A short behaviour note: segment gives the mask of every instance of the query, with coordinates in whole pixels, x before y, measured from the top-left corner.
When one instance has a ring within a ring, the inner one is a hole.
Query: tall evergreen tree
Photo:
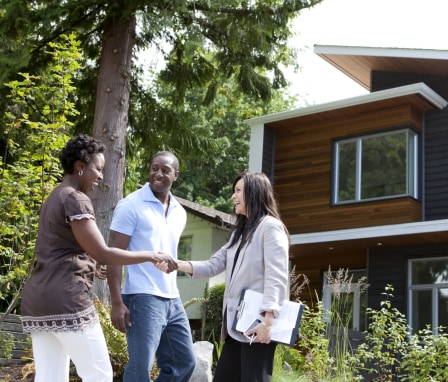
[[[107,163],[105,175],[105,187],[101,195],[97,195],[96,208],[99,224],[106,238],[112,210],[122,193],[126,150],[126,133],[131,132],[145,145],[156,140],[160,132],[170,139],[161,143],[182,150],[193,148],[206,151],[211,143],[194,133],[190,126],[181,124],[196,110],[188,110],[183,107],[188,90],[197,86],[207,88],[203,102],[208,103],[215,97],[218,85],[216,79],[220,76],[234,82],[242,92],[261,100],[269,100],[273,91],[287,84],[279,66],[290,59],[290,51],[287,43],[290,36],[290,22],[300,10],[317,4],[322,0],[223,0],[219,1],[199,0],[184,1],[174,0],[58,0],[0,0],[0,33],[3,44],[0,48],[0,82],[10,81],[19,70],[34,73],[48,64],[48,58],[43,53],[49,41],[55,41],[63,34],[75,32],[81,42],[85,60],[83,73],[78,80],[79,95],[77,106],[81,115],[76,129],[92,133],[107,145]],[[140,49],[158,49],[166,64],[160,74],[164,81],[172,85],[172,97],[166,105],[155,93],[143,88],[135,74],[139,68],[133,67],[133,60]],[[145,116],[129,114],[132,110],[145,110]],[[130,103],[139,106],[129,109]],[[138,99],[130,98],[138,94]]]

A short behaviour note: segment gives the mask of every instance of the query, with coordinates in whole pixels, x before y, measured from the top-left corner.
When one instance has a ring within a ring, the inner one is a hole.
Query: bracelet
[[[272,325],[268,325],[264,322],[266,321],[261,321],[261,324],[269,329],[273,326]]]

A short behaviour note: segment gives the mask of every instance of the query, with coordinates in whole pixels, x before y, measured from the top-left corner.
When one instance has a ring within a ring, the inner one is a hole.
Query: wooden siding
[[[300,246],[292,246],[290,249],[290,257],[292,262],[292,266],[296,275],[305,275],[309,282],[308,286],[304,288],[300,296],[301,300],[306,302],[313,306],[316,302],[316,298],[322,299],[322,282],[324,273],[330,269],[334,271],[341,269],[347,269],[351,270],[362,269],[366,269],[367,265],[367,253],[365,250],[355,251],[341,251],[323,250],[317,251],[311,256],[301,254]],[[302,276],[299,280],[303,280]]]
[[[276,130],[275,192],[278,196],[282,218],[292,234],[354,228],[422,221],[421,204],[411,198],[402,198],[335,206],[331,206],[332,159],[333,138],[370,133],[405,125],[421,129],[422,115],[407,104],[394,107],[342,117],[330,119],[308,121],[301,119],[275,122],[269,125]]]

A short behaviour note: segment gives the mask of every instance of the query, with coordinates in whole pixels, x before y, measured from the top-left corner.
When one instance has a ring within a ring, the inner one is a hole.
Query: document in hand
[[[289,346],[293,346],[296,340],[299,326],[303,311],[303,304],[285,300],[279,315],[274,321],[271,331],[271,340]],[[264,320],[260,313],[260,309],[262,302],[263,294],[254,290],[246,289],[242,291],[238,308],[237,314],[233,323],[233,329],[244,333],[248,330],[256,320]]]

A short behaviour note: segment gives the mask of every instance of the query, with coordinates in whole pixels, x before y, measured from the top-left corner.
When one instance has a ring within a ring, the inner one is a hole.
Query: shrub
[[[205,314],[206,320],[205,330],[206,336],[210,342],[215,343],[220,341],[220,337],[222,322],[222,313],[223,299],[225,287],[225,283],[221,283],[213,286],[206,291],[205,296],[206,301],[203,305],[203,309],[205,309]]]
[[[375,377],[377,381],[394,381],[400,370],[400,362],[403,355],[404,345],[408,332],[408,328],[405,316],[397,309],[392,306],[391,301],[394,289],[391,285],[386,285],[385,292],[381,293],[386,296],[385,300],[381,302],[381,307],[379,310],[367,309],[367,314],[369,318],[368,330],[365,336],[365,342],[358,347],[357,351],[355,364],[358,363],[359,368],[367,371]]]
[[[99,315],[101,324],[105,337],[113,370],[115,376],[119,377],[123,375],[125,367],[128,361],[128,357],[126,335],[113,327],[110,316],[110,306],[96,298],[94,301],[95,307]]]

